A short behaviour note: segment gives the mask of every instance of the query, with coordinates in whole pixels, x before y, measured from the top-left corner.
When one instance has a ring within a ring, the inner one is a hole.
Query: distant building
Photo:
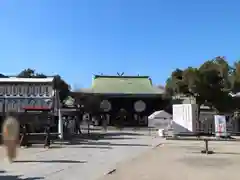
[[[36,111],[43,110],[54,111],[54,105],[57,101],[57,97],[54,90],[54,77],[40,78],[29,78],[7,77],[2,77],[0,80],[0,120],[2,121],[3,117],[9,112],[18,114],[19,115],[28,110],[38,110]]]
[[[195,97],[191,96],[187,96],[182,94],[180,94],[173,96],[172,99],[173,104],[196,104],[196,100]]]
[[[4,108],[7,113],[8,111],[15,112],[20,112],[24,110],[24,107],[28,107],[51,108],[53,100],[54,95],[53,82],[54,78],[53,77],[45,78],[21,78],[11,77],[9,78],[0,78],[0,112],[4,112],[3,111]]]
[[[92,87],[88,89],[80,90],[79,95],[82,93],[89,94],[93,94],[97,96],[101,99],[101,107],[106,115],[107,119],[109,125],[116,125],[119,121],[119,115],[121,110],[125,110],[125,118],[122,123],[127,126],[131,126],[138,125],[146,126],[148,122],[147,117],[153,112],[157,110],[163,109],[164,105],[162,97],[164,93],[164,89],[154,86],[149,76],[112,76],[96,75],[93,80]]]

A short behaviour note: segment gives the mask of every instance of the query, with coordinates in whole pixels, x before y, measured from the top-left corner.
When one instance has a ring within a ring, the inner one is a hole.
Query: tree
[[[233,69],[228,63],[225,57],[223,56],[220,56],[216,57],[214,61],[217,66],[218,69],[222,78],[223,86],[224,89],[226,90],[230,90],[232,86],[231,83],[231,78],[233,70]]]
[[[70,92],[70,86],[60,77],[62,76],[56,75],[54,77],[54,88],[58,90],[59,92],[60,101],[63,102],[68,96]]]
[[[76,106],[77,106],[82,109],[82,112],[89,113],[92,115],[98,115],[103,111],[100,107],[101,101],[102,101],[101,97],[92,93],[77,93],[77,97],[75,102]]]
[[[240,61],[236,61],[233,66],[232,69],[232,71],[230,77],[231,84],[232,86],[231,91],[233,94],[238,93],[240,92]],[[231,104],[232,108],[235,110],[236,114],[239,114],[240,106],[240,98],[238,97],[233,97],[233,100]]]
[[[35,70],[33,69],[28,68],[26,69],[25,69],[19,73],[17,77],[24,78],[30,78],[35,77]]]
[[[0,78],[8,78],[8,76],[4,76],[6,75],[0,73]]]
[[[194,96],[199,107],[203,104],[206,104],[214,109],[219,112],[224,112],[228,110],[233,107],[225,104],[231,103],[232,99],[229,95],[231,88],[230,78],[232,69],[228,64],[224,57],[219,57],[209,60],[204,63],[198,68],[189,67],[184,70],[177,69],[172,73],[170,78],[166,81],[166,88],[168,92],[174,95],[181,94],[188,96]]]
[[[231,78],[232,82],[231,80],[232,86],[232,91],[233,93],[240,92],[240,61],[236,61],[238,62],[235,62],[232,69],[233,69],[232,71]]]
[[[89,115],[89,121],[87,122],[88,126],[88,134],[90,134],[90,123],[92,119],[93,116],[98,116],[102,110],[101,109],[100,107],[101,99],[100,97],[92,93],[81,93],[83,94],[78,94],[78,97],[76,99],[76,104],[80,109],[81,107],[81,113],[88,113]]]
[[[185,85],[183,79],[183,71],[180,69],[176,69],[176,70],[172,72],[171,77],[167,79],[166,86],[166,91],[167,93],[172,95],[177,94],[183,93],[185,88],[184,89]]]
[[[36,71],[34,69],[28,68],[26,69],[25,69],[18,74],[17,77],[26,78],[46,78],[47,76],[42,73],[36,73]]]
[[[35,73],[37,74],[33,77],[38,78],[46,78],[47,76],[42,73]]]

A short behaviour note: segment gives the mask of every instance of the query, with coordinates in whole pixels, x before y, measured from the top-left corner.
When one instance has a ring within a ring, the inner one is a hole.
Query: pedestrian
[[[44,144],[44,148],[49,148],[50,146],[50,139],[51,127],[50,123],[48,123],[45,128],[46,137],[45,138]]]
[[[19,123],[17,119],[12,116],[9,116],[4,120],[2,128],[2,134],[3,142],[6,148],[6,151],[9,162],[12,163],[16,157],[17,145],[18,145],[19,137]]]
[[[20,132],[21,136],[20,141],[20,147],[23,148],[27,148],[32,145],[29,143],[29,128],[28,124],[22,124],[24,125],[20,125]]]
[[[75,117],[75,130],[77,134],[82,134],[81,129],[81,128],[80,125],[81,127],[80,123],[81,125],[80,120],[78,117]]]
[[[101,115],[101,124],[102,126],[104,131],[107,131],[107,125],[108,125],[105,113],[104,115]]]

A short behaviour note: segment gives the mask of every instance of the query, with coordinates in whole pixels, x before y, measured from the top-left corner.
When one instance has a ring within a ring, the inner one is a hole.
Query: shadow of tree
[[[106,139],[135,139],[136,136],[142,136],[144,135],[139,133],[123,132],[103,132],[105,133],[101,132],[92,132],[89,134],[85,133],[74,135],[69,137],[69,139],[73,138],[76,139],[89,140],[89,139],[93,140]],[[133,137],[126,137],[127,136],[135,136]],[[124,135],[125,137],[123,137]]]
[[[108,136],[142,136],[144,135],[140,133],[130,132],[107,132],[103,135]]]
[[[236,156],[240,155],[240,153],[236,152],[224,152],[214,151],[214,154],[225,155],[238,155]],[[195,153],[197,152],[192,152]]]
[[[37,160],[16,160],[18,161],[14,161],[14,163],[34,163],[32,162],[37,163],[71,163],[75,164],[82,163],[86,163],[86,161],[80,161],[66,160],[39,160],[41,161]]]
[[[4,176],[0,175],[0,179],[5,180],[36,180],[45,179],[41,177],[36,177],[22,178],[20,176],[10,175],[2,175]]]
[[[108,136],[104,136],[103,139],[106,140],[118,140],[131,139],[135,139],[137,138],[129,137],[120,137]]]
[[[215,152],[215,154],[229,155],[240,155],[240,153],[236,152]]]
[[[28,148],[34,149],[35,148],[36,149],[43,148],[43,144],[37,144],[33,143],[28,147],[24,149],[30,149]],[[64,147],[60,145],[56,143],[57,144],[50,144],[52,145],[48,148],[51,149],[60,149]]]
[[[76,148],[84,148],[89,149],[87,148],[92,149],[90,148],[95,149],[112,149],[112,147],[104,146],[83,146],[79,147]]]
[[[92,142],[88,141],[90,142],[82,142],[79,144],[88,145],[98,145],[113,146],[125,146],[140,147],[147,147],[151,145],[145,144],[134,144],[130,143],[132,144],[128,143],[117,143],[103,142],[97,142],[99,141]]]
[[[6,175],[6,176],[3,175],[2,177],[0,174],[0,179],[5,180],[32,180],[43,179],[45,178],[38,177],[34,177],[24,178],[24,179],[19,176]]]
[[[13,175],[3,174],[8,172],[4,171],[0,171],[0,179],[3,180],[40,180],[45,178],[41,177],[32,177],[24,178],[20,176],[22,175]]]

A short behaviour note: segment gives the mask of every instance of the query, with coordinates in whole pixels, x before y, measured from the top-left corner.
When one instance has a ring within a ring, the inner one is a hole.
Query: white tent
[[[233,97],[240,97],[240,92],[235,93],[235,94],[231,92],[228,94]]]
[[[168,129],[171,125],[172,119],[172,115],[163,110],[159,110],[161,111],[157,111],[152,114],[148,117],[148,126],[150,127],[154,127],[160,129]]]

